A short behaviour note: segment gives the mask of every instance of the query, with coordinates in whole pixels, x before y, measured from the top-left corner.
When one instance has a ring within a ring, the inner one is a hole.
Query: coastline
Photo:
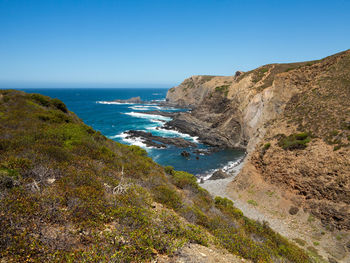
[[[239,165],[245,157],[244,149],[237,147],[230,147],[224,143],[217,144],[216,139],[216,134],[203,134],[200,129],[190,130],[191,125],[187,122],[176,122],[179,116],[190,112],[191,110],[180,105],[175,105],[165,101],[141,100],[140,96],[124,100],[119,99],[108,101],[96,101],[97,104],[127,105],[127,108],[134,111],[128,112],[120,112],[124,115],[127,115],[134,118],[143,119],[152,123],[143,126],[125,130],[115,135],[109,136],[109,138],[114,139],[118,138],[125,143],[139,146],[150,152],[163,149],[166,150],[170,147],[175,147],[179,150],[179,155],[188,159],[182,161],[187,162],[191,159],[198,160],[204,158],[213,163],[215,165],[210,165],[197,172],[186,170],[187,164],[180,170],[183,170],[195,174],[199,181],[209,179],[216,171],[220,170],[229,174],[235,166]],[[217,157],[210,161],[209,155],[216,154],[223,151],[231,151],[243,152],[237,155],[233,154],[230,158],[227,152],[227,156],[222,163],[218,163]],[[193,165],[201,165],[198,163],[193,163]],[[174,121],[174,125],[168,125]],[[171,163],[162,165],[174,165]]]

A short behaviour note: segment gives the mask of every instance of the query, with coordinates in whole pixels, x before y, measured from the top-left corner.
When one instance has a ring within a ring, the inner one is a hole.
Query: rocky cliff
[[[174,120],[174,126],[192,126],[190,129],[203,130],[204,142],[209,141],[204,138],[212,134],[216,136],[220,146],[225,145],[231,147],[245,147],[250,151],[263,136],[265,132],[264,125],[270,120],[274,119],[282,113],[286,104],[297,91],[296,84],[287,84],[285,80],[290,70],[300,67],[308,63],[295,63],[293,64],[274,64],[263,66],[255,70],[245,73],[238,74],[235,76],[194,76],[186,80],[178,86],[169,90],[167,96],[167,100],[171,103],[183,106],[193,107],[194,109],[190,114],[186,113],[182,114]]]
[[[172,123],[179,128],[190,126],[187,130],[204,130],[203,134],[198,133],[201,140],[207,142],[207,135],[217,136],[218,144],[230,147],[245,147],[249,153],[243,169],[231,187],[245,191],[258,179],[289,193],[293,204],[308,211],[321,220],[326,227],[350,230],[350,96],[350,50],[320,60],[300,63],[265,65],[254,70],[228,77],[194,76],[186,80],[177,87],[170,89],[167,95],[167,100],[172,103],[193,107],[192,112],[179,115]]]

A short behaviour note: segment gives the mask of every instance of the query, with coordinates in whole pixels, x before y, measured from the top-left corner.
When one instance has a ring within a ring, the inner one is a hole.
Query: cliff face
[[[350,50],[316,61],[288,64],[276,64],[266,65],[236,77],[212,77],[204,83],[200,81],[203,77],[197,76],[186,80],[179,86],[169,90],[167,97],[170,102],[185,105],[192,105],[196,108],[190,113],[181,114],[175,122],[183,122],[203,123],[207,134],[216,134],[222,145],[246,147],[249,154],[244,168],[232,186],[242,190],[247,189],[257,177],[268,183],[291,193],[294,204],[308,210],[323,221],[324,225],[350,230],[350,160],[349,156],[350,134]]]
[[[195,109],[189,114],[187,113],[181,114],[175,122],[178,127],[180,121],[187,124],[200,122],[207,132],[215,134],[219,138],[221,145],[225,145],[231,147],[245,147],[250,151],[263,136],[265,132],[263,125],[283,112],[284,107],[289,100],[297,91],[296,85],[292,83],[286,83],[286,74],[278,74],[301,66],[306,63],[296,63],[292,64],[277,64],[267,65],[246,73],[236,76],[230,76],[226,77],[220,76],[215,77],[211,76],[194,76],[187,79],[177,87],[170,89],[167,94],[167,100],[171,103],[183,106],[189,106]]]

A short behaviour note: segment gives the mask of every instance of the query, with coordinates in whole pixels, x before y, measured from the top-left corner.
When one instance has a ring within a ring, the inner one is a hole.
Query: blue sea
[[[151,115],[143,114],[142,112],[151,110],[174,111],[184,111],[187,109],[178,109],[149,104],[123,104],[110,102],[117,99],[128,99],[132,97],[140,96],[143,101],[152,101],[150,100],[164,101],[168,90],[164,88],[36,88],[26,88],[21,90],[31,93],[38,93],[62,100],[70,110],[74,112],[87,124],[99,131],[107,137],[120,143],[137,145],[145,149],[150,157],[156,162],[162,165],[172,165],[175,169],[189,172],[201,177],[207,178],[211,174],[217,169],[222,168],[226,171],[230,171],[242,159],[244,152],[240,150],[223,150],[207,155],[198,155],[199,159],[191,151],[195,149],[183,148],[178,148],[174,146],[169,146],[165,149],[159,149],[148,147],[143,143],[141,139],[126,139],[124,132],[128,130],[141,130],[150,132],[154,135],[169,137],[182,137],[187,140],[198,142],[197,138],[192,137],[174,130],[170,130],[162,129],[163,122],[171,120],[169,118],[157,115]],[[180,155],[183,149],[191,153],[190,158],[186,158]],[[208,146],[198,143],[198,148],[205,148]]]

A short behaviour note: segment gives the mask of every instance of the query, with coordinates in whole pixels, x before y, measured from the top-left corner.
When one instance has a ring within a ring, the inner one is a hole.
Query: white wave
[[[146,104],[144,105],[139,105],[128,107],[129,108],[135,110],[140,110],[147,111],[147,110],[160,109],[158,110],[162,109],[161,107],[154,105]]]
[[[152,95],[162,95],[162,93],[152,93]]]
[[[151,109],[148,107],[137,106],[133,106],[131,107],[127,107],[133,110],[139,110],[146,111]]]
[[[120,138],[124,138],[128,135],[124,133],[120,133],[122,134],[118,134],[113,136],[109,136],[107,137],[111,139]]]
[[[190,139],[195,143],[199,143],[198,138],[197,136],[193,137],[191,135],[180,132],[176,130],[161,128],[163,126],[157,126],[155,127],[146,127],[147,130],[151,130],[158,131],[162,133],[162,135],[167,134],[175,135],[180,137]]]
[[[171,121],[172,119],[168,117],[162,116],[161,115],[149,114],[134,112],[126,112],[128,113],[124,113],[124,114],[135,117],[140,118],[156,120],[158,120]]]
[[[242,162],[242,158],[239,159],[235,161],[231,161],[226,164],[228,165],[225,165],[222,169],[223,171],[227,173],[231,173],[235,171],[236,170],[235,168]]]
[[[197,136],[193,136],[195,137],[191,137],[193,141],[193,142],[198,143],[199,143],[199,137]]]
[[[162,110],[178,110],[176,108],[172,107],[163,107]]]
[[[152,119],[149,120],[152,122],[157,123],[162,125],[167,121],[162,120]]]
[[[178,136],[187,138],[191,137],[190,135],[179,132],[175,130],[171,130],[158,127],[147,127],[146,129],[159,131],[160,132],[164,134],[171,134],[178,135]]]
[[[202,177],[203,180],[208,180],[216,171],[221,170],[226,173],[236,175],[237,173],[240,169],[240,167],[244,159],[244,157],[243,157],[233,161],[229,161],[227,164],[220,168],[214,169],[211,170]]]
[[[124,103],[120,102],[108,101],[96,101],[96,103],[101,104],[116,105],[133,105],[136,103]]]
[[[138,146],[147,150],[149,149],[153,149],[155,147],[150,147],[146,145],[142,139],[138,137],[134,138],[127,138],[128,134],[127,135],[124,131],[123,133],[113,136],[109,136],[110,139],[121,138],[124,142],[129,143],[129,144]]]

